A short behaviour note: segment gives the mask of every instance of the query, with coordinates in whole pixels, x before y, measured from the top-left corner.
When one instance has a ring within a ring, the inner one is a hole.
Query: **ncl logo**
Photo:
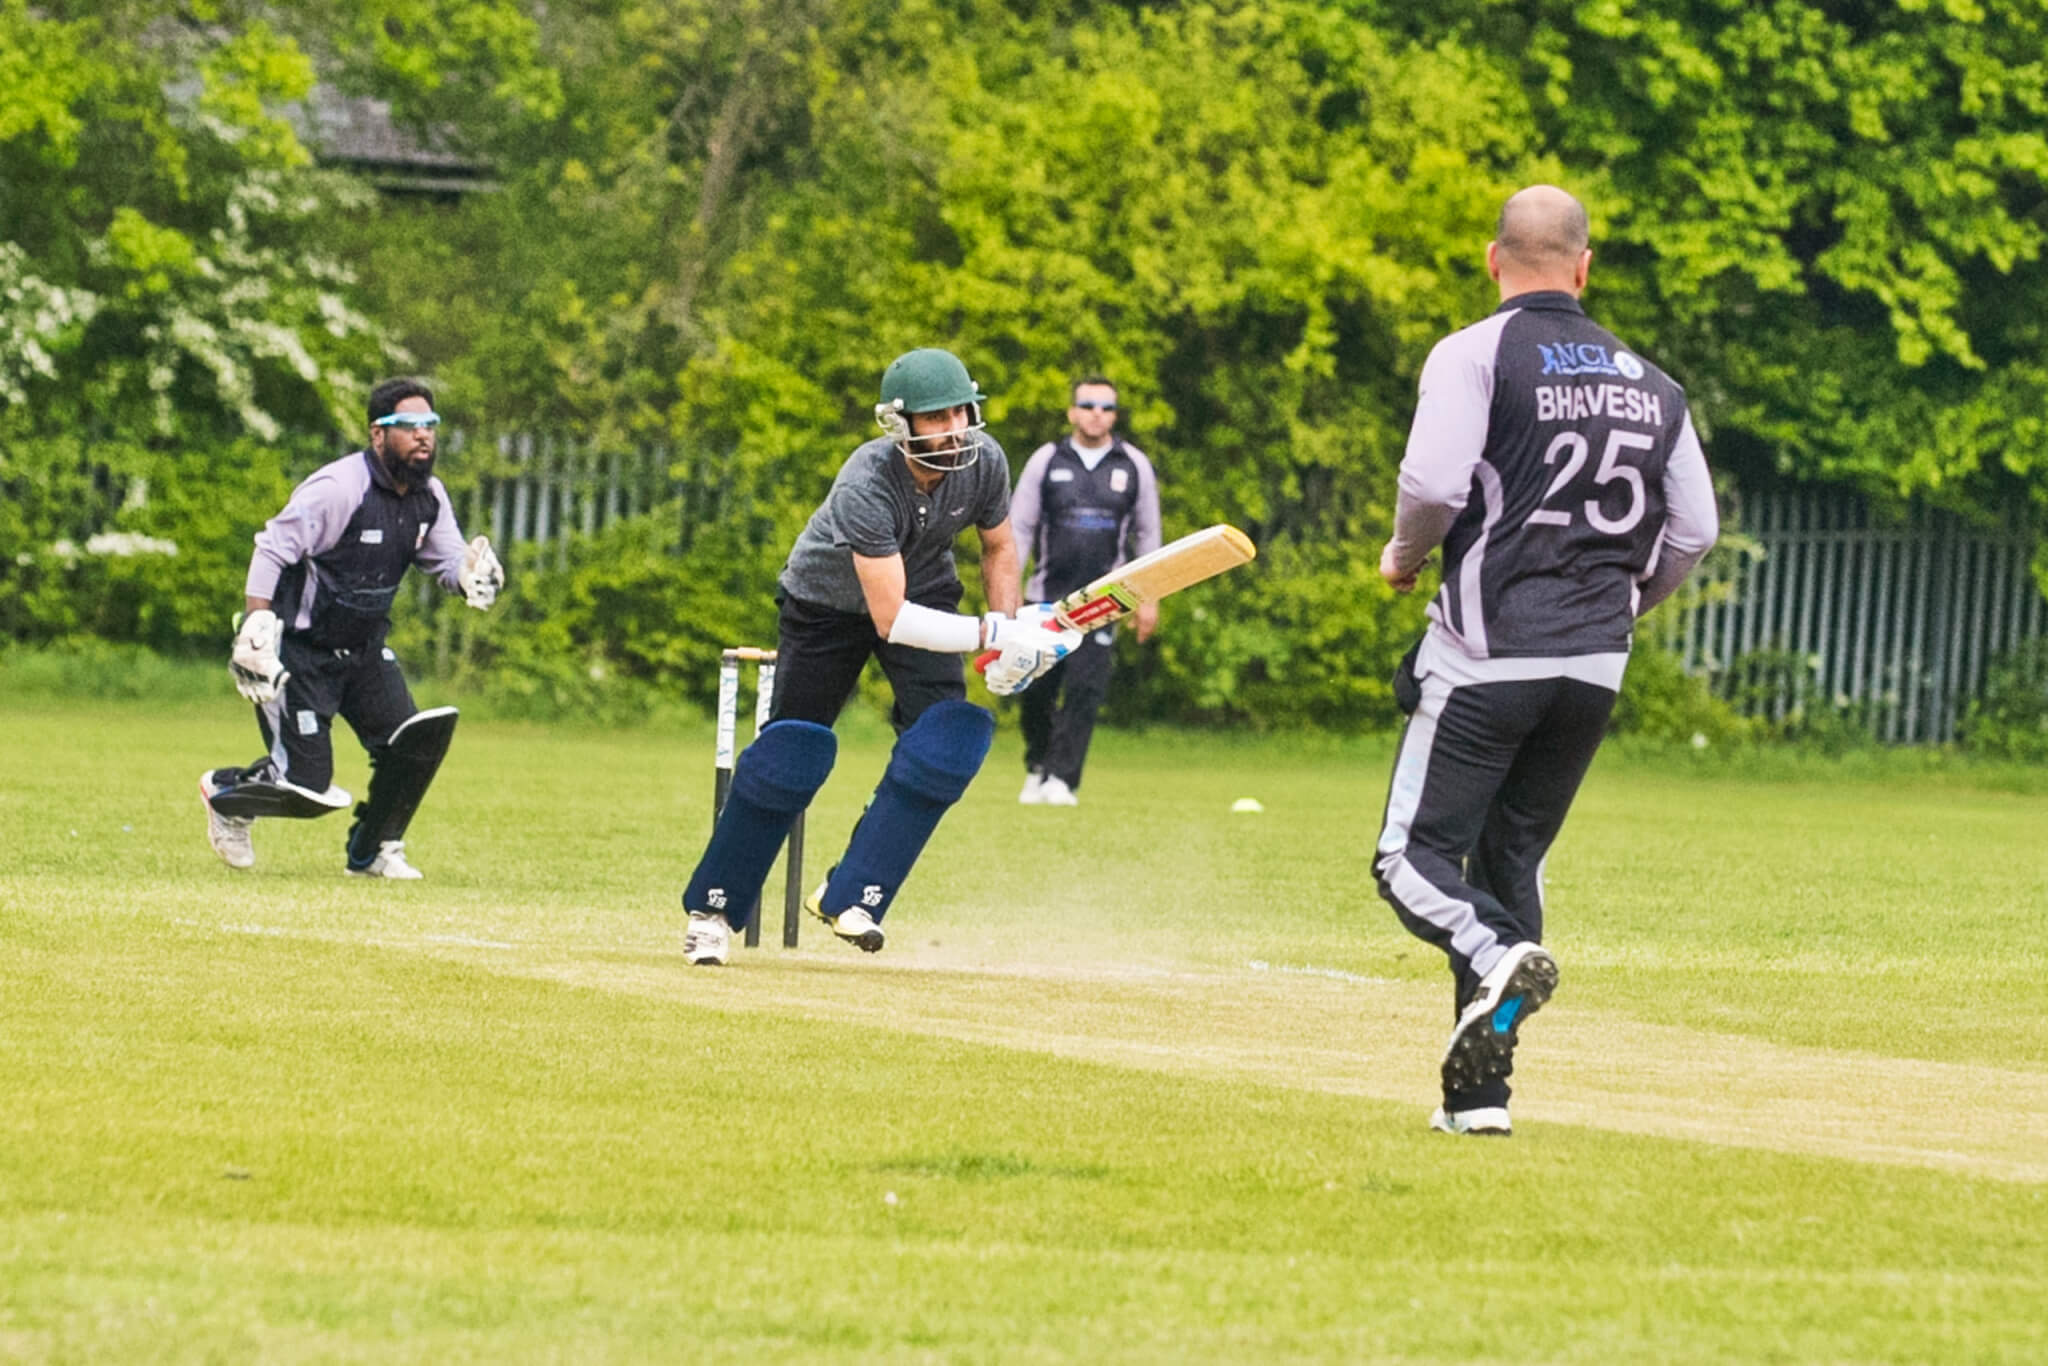
[[[1537,343],[1543,359],[1542,375],[1561,375],[1572,376],[1590,374],[1623,376],[1627,373],[1609,354],[1606,346],[1590,343],[1559,342],[1552,344]]]

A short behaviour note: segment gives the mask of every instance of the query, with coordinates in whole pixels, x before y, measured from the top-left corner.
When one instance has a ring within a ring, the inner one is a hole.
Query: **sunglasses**
[[[397,428],[412,430],[437,428],[441,422],[440,416],[432,412],[401,412],[390,414],[375,420],[372,425],[376,427]]]
[[[1113,401],[1076,401],[1073,406],[1080,410],[1113,412],[1118,410],[1118,404]]]

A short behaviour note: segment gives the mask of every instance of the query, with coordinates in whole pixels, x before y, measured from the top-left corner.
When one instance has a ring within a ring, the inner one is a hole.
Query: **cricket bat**
[[[1183,537],[1115,569],[1058,601],[1055,619],[1061,626],[1086,632],[1114,623],[1134,613],[1137,609],[1252,560],[1257,553],[1251,539],[1235,527],[1219,523]],[[975,659],[976,671],[984,671],[999,655],[991,649]]]

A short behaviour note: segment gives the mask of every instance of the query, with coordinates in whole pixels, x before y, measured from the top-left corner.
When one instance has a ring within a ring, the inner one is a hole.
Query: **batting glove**
[[[274,699],[291,677],[282,667],[278,651],[281,627],[274,612],[260,608],[242,618],[231,650],[230,673],[238,692],[251,702],[262,704]]]
[[[479,610],[490,609],[504,581],[504,570],[486,536],[478,536],[467,545],[458,577],[458,585],[468,605]]]
[[[1015,695],[1083,644],[1083,633],[1055,625],[1056,608],[1048,603],[1025,606],[1014,619],[991,614],[988,620],[988,644],[997,651],[997,658],[988,665],[984,676],[990,691],[1000,696]]]

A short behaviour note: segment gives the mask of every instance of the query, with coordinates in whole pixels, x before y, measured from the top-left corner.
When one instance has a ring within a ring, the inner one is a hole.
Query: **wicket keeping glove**
[[[458,585],[468,605],[479,610],[487,610],[494,604],[497,594],[504,582],[503,568],[486,536],[478,536],[467,545],[458,575]]]
[[[281,628],[275,613],[266,609],[258,609],[241,618],[231,651],[230,672],[238,692],[252,702],[260,704],[271,701],[283,688],[291,675],[282,668],[278,650]]]
[[[987,618],[987,644],[999,653],[983,674],[990,691],[1002,697],[1017,694],[1083,644],[1084,633],[1055,625],[1056,609],[1052,604],[1034,604],[1023,607],[1014,619],[991,613]]]

